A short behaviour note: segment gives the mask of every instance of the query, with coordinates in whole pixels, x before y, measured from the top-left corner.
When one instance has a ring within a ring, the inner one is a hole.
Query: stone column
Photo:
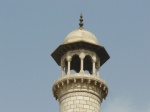
[[[81,61],[80,66],[80,73],[84,73],[84,61],[85,55],[82,51],[82,54],[81,52],[79,56]]]
[[[71,74],[70,73],[70,66],[71,60],[71,56],[67,56],[68,68],[67,75]]]
[[[97,77],[99,77],[99,67],[97,70]]]
[[[97,75],[95,73],[95,66],[96,60],[96,56],[93,56],[92,59],[93,64],[93,68],[92,71],[93,69],[92,73],[93,75]]]
[[[62,76],[64,76],[64,66],[60,67],[62,68]]]
[[[99,73],[100,67],[100,59],[99,59],[97,67],[97,76],[100,77]]]

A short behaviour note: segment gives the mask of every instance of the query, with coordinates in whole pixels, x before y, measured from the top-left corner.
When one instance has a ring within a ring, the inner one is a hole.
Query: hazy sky
[[[90,31],[96,35],[99,41],[99,43],[105,47],[111,58],[102,66],[100,73],[101,77],[106,81],[109,88],[109,93],[107,98],[103,102],[101,108],[102,112],[150,112],[150,0],[0,0],[0,112],[59,112],[59,105],[53,96],[52,91],[52,85],[57,78],[61,76],[61,69],[55,62],[50,55],[63,41],[67,34],[78,28],[79,18],[80,13],[82,12],[84,17],[84,28]]]

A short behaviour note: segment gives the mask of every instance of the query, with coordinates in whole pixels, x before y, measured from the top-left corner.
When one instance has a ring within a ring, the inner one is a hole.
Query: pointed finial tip
[[[83,16],[81,12],[80,16],[80,20],[79,18],[80,23],[79,24],[80,28],[83,28]]]
[[[81,12],[80,17],[83,17],[82,13]]]

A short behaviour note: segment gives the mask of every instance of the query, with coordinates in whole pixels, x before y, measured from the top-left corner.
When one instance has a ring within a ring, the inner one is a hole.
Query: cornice
[[[85,92],[89,92],[96,95],[97,96],[102,100],[103,98],[105,99],[108,93],[108,88],[104,80],[96,76],[88,74],[76,73],[72,75],[70,75],[62,76],[62,77],[55,81],[54,85],[53,86],[53,93],[56,99],[60,98],[62,95],[67,94],[71,92],[78,92],[80,91]]]

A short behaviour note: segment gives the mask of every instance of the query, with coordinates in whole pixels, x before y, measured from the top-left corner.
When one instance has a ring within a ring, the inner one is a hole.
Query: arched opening
[[[73,70],[77,73],[81,72],[80,71],[80,60],[79,56],[75,54],[72,58],[71,65],[71,70]]]
[[[65,75],[67,75],[68,67],[68,63],[66,59],[64,61],[65,65],[64,69]]]
[[[87,71],[91,74],[92,74],[92,59],[88,54],[86,57],[85,55],[84,62],[84,66],[83,67],[84,71],[88,72]]]
[[[89,71],[87,70],[84,71],[85,74],[89,74]]]
[[[72,69],[70,72],[70,74],[75,74],[76,72],[76,71]]]
[[[100,62],[100,60],[98,58],[95,64],[95,72],[96,76],[99,76]]]

